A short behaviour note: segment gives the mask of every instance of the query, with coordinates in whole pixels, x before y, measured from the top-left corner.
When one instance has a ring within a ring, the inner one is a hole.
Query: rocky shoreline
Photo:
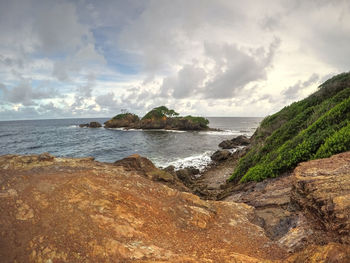
[[[188,169],[179,173],[168,169],[160,170],[149,160],[138,155],[133,155],[112,164],[96,162],[91,158],[56,158],[48,154],[26,156],[8,155],[0,156],[0,207],[2,212],[0,216],[0,256],[6,262],[18,261],[23,262],[80,262],[84,261],[143,262],[155,261],[186,262],[235,262],[349,262],[350,248],[349,230],[350,226],[350,167],[350,151],[329,158],[302,163],[292,172],[280,177],[257,182],[238,184],[226,182],[227,175],[231,174],[237,161],[244,152],[244,148],[225,160],[209,168],[198,178],[192,176],[196,171]]]

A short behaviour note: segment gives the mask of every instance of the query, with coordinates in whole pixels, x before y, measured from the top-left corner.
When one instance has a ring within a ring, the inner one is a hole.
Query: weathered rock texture
[[[255,215],[254,222],[264,228],[267,236],[291,252],[297,253],[286,262],[350,262],[350,239],[349,235],[350,219],[350,152],[335,155],[330,158],[311,161],[300,164],[292,173],[278,178],[268,179],[262,182],[250,182],[245,184],[228,186],[222,191],[220,199],[227,201],[243,203],[253,206]],[[297,251],[310,245],[305,251],[299,252]]]
[[[161,183],[152,181],[140,171],[127,168],[120,163],[116,165],[96,162],[91,159],[72,159],[54,158],[48,155],[42,156],[22,156],[9,155],[0,157],[0,180],[1,184],[0,201],[0,254],[1,262],[219,262],[260,262],[285,258],[285,251],[279,247],[266,236],[263,229],[249,221],[253,214],[253,208],[247,205],[228,202],[203,201],[196,196],[169,188]]]
[[[294,188],[292,192],[292,199],[305,211],[308,216],[316,221],[319,225],[333,236],[335,240],[343,243],[350,244],[350,154],[348,152],[332,156],[333,157],[326,159],[321,159],[303,163],[295,169]]]
[[[183,187],[174,174],[159,170],[148,160],[138,155],[133,155],[114,164],[96,162],[91,158],[70,159],[66,158],[57,158],[47,154],[25,156],[9,155],[0,157],[0,262],[316,262],[349,262],[350,249],[348,237],[349,221],[349,196],[350,153],[340,154],[329,159],[319,160],[301,164],[291,175],[262,182],[243,185],[231,190],[231,194],[223,201],[205,201],[192,194],[176,190]]]

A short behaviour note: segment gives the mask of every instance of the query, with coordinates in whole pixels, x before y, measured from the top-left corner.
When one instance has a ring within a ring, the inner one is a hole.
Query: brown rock
[[[20,156],[11,155],[0,157],[0,178],[4,195],[0,195],[0,257],[2,262],[189,262],[267,262],[271,260],[283,260],[288,255],[266,236],[263,229],[249,221],[255,211],[251,206],[229,202],[204,201],[191,194],[178,191],[146,178],[141,170],[133,169],[131,163],[135,163],[149,171],[153,168],[151,164],[137,156],[130,157],[128,162],[124,161],[125,166],[96,162],[88,158],[79,159],[55,158],[49,162],[39,161],[38,156]]]
[[[331,157],[331,158],[316,160],[300,164],[294,171],[295,177],[293,185],[292,197],[293,201],[301,207],[309,217],[315,220],[319,223],[319,227],[326,231],[336,239],[344,243],[350,244],[350,168],[350,152],[346,152]]]
[[[288,258],[285,262],[288,263],[306,263],[304,262],[311,263],[346,263],[350,262],[350,247],[344,245],[333,243],[323,246],[317,246],[313,245],[308,247],[302,251]]]

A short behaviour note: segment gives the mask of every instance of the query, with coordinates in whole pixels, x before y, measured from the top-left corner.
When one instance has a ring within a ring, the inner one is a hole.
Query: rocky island
[[[190,116],[180,117],[178,113],[173,110],[168,108],[164,106],[160,106],[153,109],[147,113],[144,117],[140,118],[136,115],[132,113],[122,113],[117,115],[111,119],[104,123],[105,128],[116,128],[139,129],[155,129],[178,130],[207,130],[210,128],[208,126],[209,122],[206,118],[200,117],[196,117]]]

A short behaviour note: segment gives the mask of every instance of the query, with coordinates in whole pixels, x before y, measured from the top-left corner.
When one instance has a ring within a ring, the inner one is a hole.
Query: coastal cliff
[[[283,235],[272,237],[267,230],[270,222],[266,217],[265,226],[257,218],[262,218],[263,214],[256,203],[248,204],[242,202],[243,195],[250,192],[241,192],[240,196],[227,197],[225,201],[205,201],[190,193],[176,178],[158,169],[148,160],[136,155],[112,164],[96,162],[91,158],[56,158],[48,154],[26,156],[8,155],[0,156],[0,178],[1,182],[0,201],[0,256],[3,262],[223,262],[349,262],[350,250],[348,236],[349,225],[350,161],[350,152],[329,158],[301,164],[283,185],[288,191],[277,191],[279,183],[270,183],[270,199],[266,196],[268,192],[260,192],[261,186],[256,188],[255,194],[265,194],[265,198],[259,199],[261,205],[269,200],[281,200],[281,196],[285,198],[280,204],[289,202],[297,205],[293,213],[300,217],[300,221],[287,229]]]

